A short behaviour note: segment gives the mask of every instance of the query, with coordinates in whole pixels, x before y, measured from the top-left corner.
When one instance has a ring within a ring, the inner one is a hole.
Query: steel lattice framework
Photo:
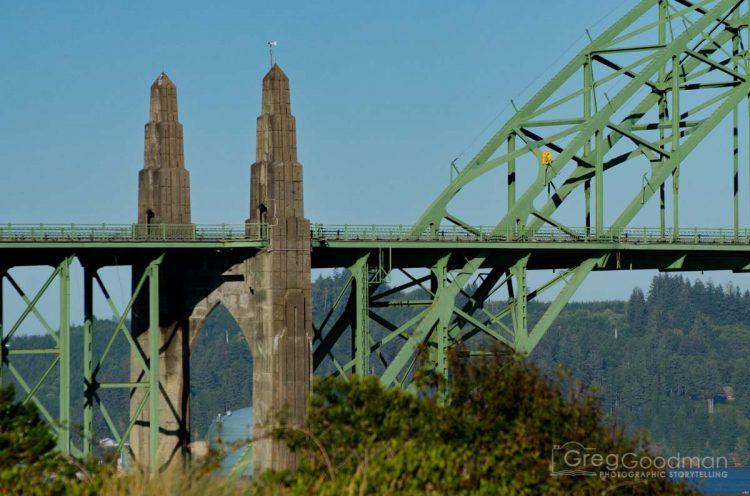
[[[594,270],[637,269],[750,271],[750,234],[739,226],[739,110],[750,94],[748,40],[749,1],[739,0],[643,0],[591,42],[504,124],[475,157],[468,161],[413,226],[312,226],[312,268],[347,267],[352,274],[325,317],[313,327],[313,366],[319,374],[378,374],[384,383],[409,388],[419,346],[427,346],[437,372],[447,374],[447,349],[479,339],[498,341],[521,353],[531,352],[587,276]],[[167,257],[186,265],[210,262],[224,268],[269,247],[273,227],[262,222],[237,226],[147,225],[4,225],[0,226],[0,282],[6,281],[27,305],[16,322],[4,322],[0,295],[0,383],[11,375],[56,430],[60,451],[86,455],[92,451],[93,415],[99,411],[121,449],[148,401],[150,464],[154,470],[159,422],[159,362],[149,359],[159,354],[159,287],[162,262]],[[681,164],[728,117],[732,126],[734,188],[732,228],[704,230],[681,228],[678,206]],[[507,208],[489,228],[454,213],[461,193],[499,169],[505,176]],[[80,374],[70,366],[70,266],[77,258],[84,270],[84,365]],[[646,163],[648,171],[628,202],[605,228],[605,185],[614,172]],[[112,264],[144,267],[125,309],[117,309],[97,272]],[[128,341],[140,379],[129,382],[107,382],[101,377],[114,339],[121,333]],[[101,398],[102,389],[141,389],[140,404],[128,425],[118,430]],[[118,321],[103,353],[95,357],[91,344],[94,331],[93,300],[97,286]],[[54,344],[52,348],[14,349],[9,341],[31,314],[39,320]],[[54,269],[36,295],[28,297],[8,271],[16,266],[49,265]],[[124,323],[139,295],[148,302],[148,350],[137,345]],[[14,364],[15,355],[51,355],[49,369],[34,382],[25,379]],[[54,330],[37,307],[40,299],[56,280],[59,288],[59,330]],[[56,416],[47,409],[37,394],[54,369],[59,373],[59,408]],[[83,394],[84,406],[81,447],[71,442],[70,394]],[[658,204],[658,218],[650,228],[633,228],[630,223],[649,204]],[[548,291],[554,296],[536,323],[529,320],[528,303]],[[577,228],[559,210],[577,196],[584,199]],[[517,193],[516,173],[530,164],[536,169],[534,182]],[[534,288],[528,286],[529,271],[555,269],[552,278]],[[667,189],[671,194],[671,224],[667,220]],[[399,274],[404,284],[388,285],[392,274]],[[396,317],[392,309],[408,310]]]
[[[682,235],[679,225],[679,186],[681,162],[728,116],[732,115],[734,152],[734,212],[732,238],[739,240],[738,166],[738,108],[749,94],[747,40],[748,2],[734,0],[689,2],[684,0],[643,0],[583,49],[490,139],[424,212],[410,232],[412,240],[427,233],[438,240],[446,226],[479,235],[471,221],[451,214],[451,205],[465,187],[486,177],[488,172],[504,167],[507,174],[507,209],[488,235],[506,239],[529,239],[549,228],[583,242],[619,238],[633,219],[655,194],[660,199],[657,240],[678,241]],[[430,276],[416,277],[398,289],[422,288],[427,298],[414,318],[397,326],[376,312],[376,307],[399,305],[394,300],[384,301],[394,290],[377,291],[383,266],[382,248],[364,255],[351,266],[354,304],[350,304],[350,324],[354,330],[353,358],[348,367],[363,373],[371,373],[370,355],[398,336],[403,341],[394,358],[387,361],[379,354],[381,379],[387,384],[408,384],[418,345],[429,344],[438,370],[447,374],[445,349],[480,333],[525,354],[531,352],[591,270],[621,268],[621,245],[609,248],[575,256],[555,255],[540,262],[537,248],[520,248],[499,261],[490,251],[447,251],[429,266]],[[606,173],[646,160],[651,168],[642,183],[608,229],[603,226]],[[556,211],[576,191],[582,190],[585,201],[580,230],[556,219]],[[531,186],[516,196],[516,164],[529,157],[542,164]],[[677,249],[670,260],[645,260],[656,251],[640,253],[640,267],[684,270],[688,251]],[[529,323],[527,303],[553,286],[558,292],[540,319],[531,327]],[[561,269],[551,280],[533,289],[527,286],[527,273],[533,266]],[[665,190],[671,177],[673,226],[666,227]],[[502,287],[508,294],[502,309],[490,300]],[[384,336],[372,337],[370,322],[389,330]],[[330,346],[323,338],[316,354],[316,364]],[[405,267],[389,258],[386,269]],[[337,322],[329,332],[338,333],[344,324]],[[742,263],[722,267],[742,271]],[[692,269],[711,265],[706,259]],[[619,89],[611,98],[606,89]],[[405,300],[401,305],[419,305]],[[594,200],[591,208],[592,180]]]

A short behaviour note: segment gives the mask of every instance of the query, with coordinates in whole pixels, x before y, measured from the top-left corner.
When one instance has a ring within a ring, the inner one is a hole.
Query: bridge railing
[[[497,231],[494,226],[469,226],[441,225],[436,230],[426,229],[417,235],[412,235],[413,227],[408,225],[330,225],[314,224],[311,229],[312,240],[321,241],[423,241],[486,242],[597,242],[620,243],[671,243],[694,244],[750,244],[750,230],[744,229],[737,232],[730,228],[687,228],[676,231],[670,228],[628,228],[617,230],[607,229],[603,235],[597,236],[593,229],[581,228],[543,228],[533,233],[523,234],[513,230]]]
[[[316,241],[424,241],[441,242],[595,242],[624,243],[738,244],[750,244],[750,230],[744,229],[736,233],[731,228],[685,228],[676,232],[672,229],[646,228],[627,228],[619,230],[605,230],[606,234],[598,236],[589,228],[543,228],[531,234],[522,234],[513,230],[499,231],[491,226],[467,226],[443,225],[434,230],[426,229],[417,236],[412,235],[413,227],[408,225],[330,225],[314,224],[311,229],[312,239]],[[259,241],[268,240],[270,227],[266,224],[249,223],[241,224],[198,225],[146,224],[0,224],[0,242],[76,242],[183,241],[188,242]]]
[[[8,224],[0,224],[0,242],[91,242],[168,241],[189,241],[198,242],[203,241],[268,240],[268,224],[255,223],[241,224],[200,225],[190,224],[179,225],[169,224]]]

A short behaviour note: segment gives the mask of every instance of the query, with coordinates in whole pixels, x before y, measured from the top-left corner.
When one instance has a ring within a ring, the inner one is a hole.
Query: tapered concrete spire
[[[149,118],[151,122],[178,122],[176,86],[163,71],[154,82],[151,87],[150,111]]]
[[[267,222],[274,218],[284,219],[288,217],[303,218],[302,167],[297,161],[296,122],[291,110],[289,79],[278,65],[274,64],[262,80],[262,111],[257,120],[256,145],[256,160],[251,169],[251,206],[250,219],[254,222]]]
[[[164,228],[158,224],[191,224],[189,172],[184,168],[183,129],[178,119],[176,85],[162,72],[150,87],[149,120],[145,126],[144,167],[139,172],[138,224],[146,224],[154,227],[141,226],[139,235],[159,239]],[[188,317],[192,310],[186,302],[185,281],[190,279],[183,267],[166,260],[160,267],[159,285],[160,377],[158,465],[162,467],[171,462],[184,460],[189,440],[188,410],[189,382],[185,378],[189,376]],[[148,335],[150,310],[148,293],[142,290],[134,303],[132,317],[132,334],[143,351],[149,349]],[[146,464],[149,458],[149,405],[140,410],[137,421],[130,434],[130,443],[138,464]],[[140,356],[134,352],[131,356],[131,379],[135,382],[142,380]],[[133,265],[133,288],[137,286],[148,265],[148,260]],[[131,396],[131,415],[135,417],[144,393],[142,389],[136,389]],[[180,231],[169,231],[189,233],[192,229],[188,225]]]
[[[144,168],[139,174],[139,191],[138,224],[189,224],[191,220],[189,173],[184,167],[183,130],[178,118],[176,86],[163,71],[151,86],[149,120],[145,127]]]
[[[251,259],[248,264],[254,298],[251,344],[254,360],[253,404],[254,436],[260,437],[252,446],[256,474],[267,468],[280,469],[295,468],[297,461],[295,455],[289,451],[284,443],[263,434],[283,417],[293,424],[302,425],[312,378],[312,328],[310,274],[310,224],[303,213],[302,166],[297,160],[295,120],[291,113],[288,78],[278,65],[274,65],[263,79],[262,112],[257,121],[256,161],[251,167],[251,221],[267,224],[270,229],[269,247]]]
[[[263,80],[262,87],[262,114],[258,117],[257,131],[256,162],[274,162],[289,161],[293,162],[297,161],[296,138],[296,126],[295,119],[291,113],[289,82],[288,78],[278,65],[274,64]]]

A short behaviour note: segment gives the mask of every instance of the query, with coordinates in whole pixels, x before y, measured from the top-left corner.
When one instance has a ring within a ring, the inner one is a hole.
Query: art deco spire
[[[183,130],[178,118],[176,87],[166,74],[162,72],[152,85],[150,103],[149,120],[145,128],[145,145],[144,168],[155,168],[184,167],[183,142]]]
[[[145,125],[144,166],[139,175],[139,201],[138,222],[144,224],[187,224],[191,223],[189,174],[184,165],[183,138],[183,130],[178,118],[176,86],[163,71],[150,87],[150,99],[149,122]]]
[[[274,64],[263,80],[262,87],[262,114],[258,117],[257,128],[257,139],[256,162],[296,162],[297,158],[296,149],[296,128],[295,119],[291,113],[289,85],[289,79],[278,65]]]

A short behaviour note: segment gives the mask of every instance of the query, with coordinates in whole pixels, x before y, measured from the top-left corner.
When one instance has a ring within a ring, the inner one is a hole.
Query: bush
[[[0,494],[48,495],[67,494],[94,494],[97,487],[91,474],[92,464],[86,465],[65,457],[54,451],[56,443],[46,424],[40,419],[37,409],[33,404],[15,403],[13,386],[0,387]]]
[[[686,486],[675,484],[665,477],[610,479],[582,476],[551,476],[551,457],[553,446],[573,441],[595,448],[600,453],[635,453],[639,456],[649,456],[639,439],[624,437],[621,431],[604,423],[596,400],[590,392],[573,384],[567,377],[547,378],[535,367],[518,358],[497,353],[467,361],[454,352],[451,358],[451,379],[446,385],[434,375],[423,373],[418,378],[421,393],[416,395],[385,387],[375,377],[329,378],[316,383],[308,414],[306,429],[280,428],[277,434],[302,455],[301,470],[286,479],[287,490],[296,494],[530,494],[692,494]]]

